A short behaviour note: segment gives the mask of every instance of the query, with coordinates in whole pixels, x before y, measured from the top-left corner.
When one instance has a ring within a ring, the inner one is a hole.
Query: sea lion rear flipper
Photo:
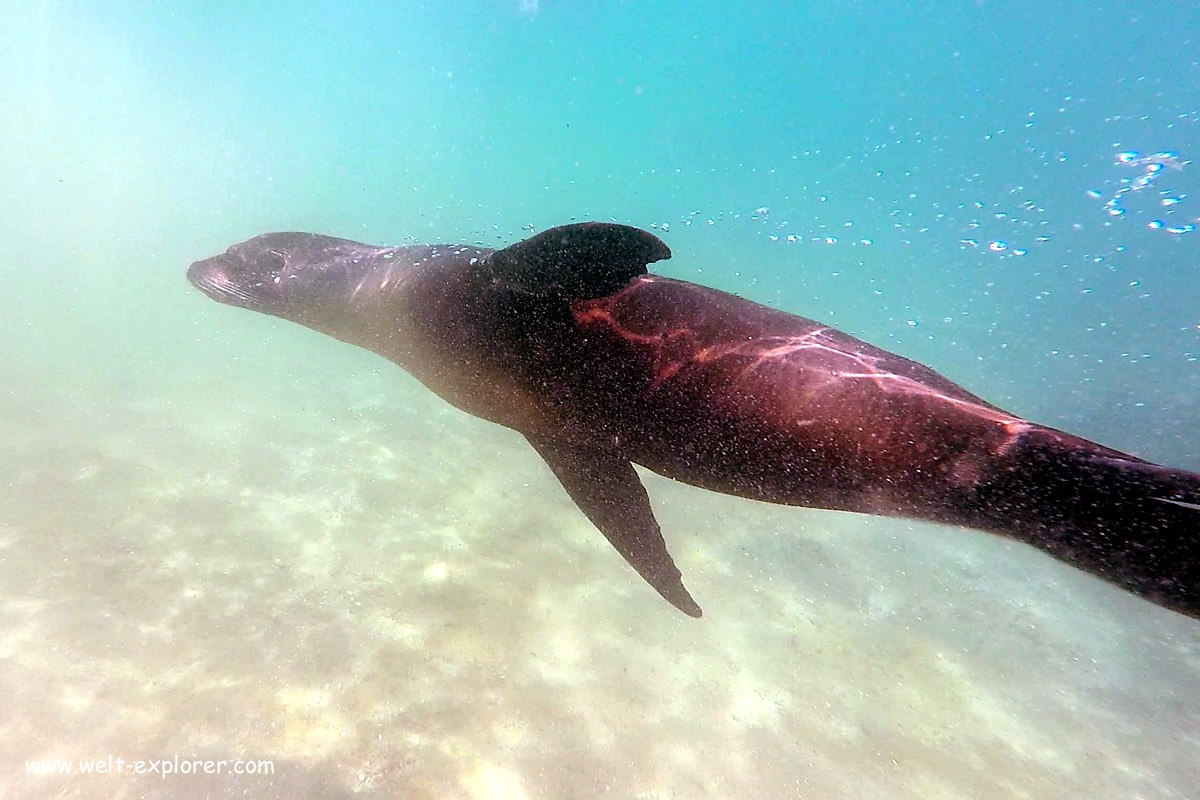
[[[974,516],[967,524],[1015,536],[1068,563],[1177,612],[1200,619],[1200,475],[1157,465],[1060,432],[1034,426],[1017,440],[995,468],[992,477],[975,488]]]
[[[487,259],[492,276],[512,288],[528,293],[574,300],[602,297],[619,290],[633,278],[646,273],[648,264],[671,257],[670,248],[653,234],[639,228],[611,223],[588,222],[555,227],[491,254]]]
[[[681,574],[669,553],[652,510],[648,496],[632,464],[627,460],[604,450],[576,445],[560,440],[526,436],[546,462],[574,502],[635,570],[664,598],[690,617],[701,617],[701,610],[682,583]]]

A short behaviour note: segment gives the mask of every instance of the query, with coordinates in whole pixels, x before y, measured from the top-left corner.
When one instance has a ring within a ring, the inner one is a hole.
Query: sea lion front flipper
[[[659,526],[653,514],[648,495],[633,466],[628,460],[605,450],[572,444],[563,440],[526,436],[529,441],[546,462],[574,502],[635,570],[665,599],[687,615],[698,618],[703,613],[683,584],[680,573],[668,551]]]

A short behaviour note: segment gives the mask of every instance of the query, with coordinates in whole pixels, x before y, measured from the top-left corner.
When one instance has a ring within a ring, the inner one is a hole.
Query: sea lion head
[[[354,291],[374,264],[376,256],[386,250],[340,238],[308,233],[280,232],[263,234],[233,246],[221,254],[192,264],[186,273],[189,281],[209,297],[220,302],[287,319],[332,334],[343,316],[350,312]]]

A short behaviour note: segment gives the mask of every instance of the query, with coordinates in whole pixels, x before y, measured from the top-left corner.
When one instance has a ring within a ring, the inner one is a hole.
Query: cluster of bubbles
[[[1126,209],[1123,204],[1128,195],[1155,187],[1165,170],[1182,171],[1191,161],[1183,160],[1174,151],[1163,151],[1143,156],[1136,151],[1124,151],[1116,154],[1116,164],[1141,170],[1141,174],[1134,178],[1122,178],[1119,186],[1105,202],[1104,207],[1109,215],[1115,217],[1125,217]],[[1159,217],[1147,222],[1147,227],[1152,230],[1163,230],[1170,234],[1179,235],[1190,233],[1196,229],[1196,223],[1170,224]],[[1160,207],[1173,209],[1168,214],[1174,214],[1174,207],[1183,202],[1184,196],[1162,190],[1159,202]],[[1092,190],[1087,194],[1094,199],[1100,199],[1103,195],[1100,191]]]
[[[1116,153],[1115,164],[1122,168],[1133,168],[1140,172],[1134,176],[1123,176],[1104,204],[1105,211],[1114,218],[1127,216],[1125,201],[1135,193],[1158,194],[1156,208],[1146,226],[1150,230],[1161,230],[1173,235],[1182,235],[1194,232],[1200,220],[1183,220],[1180,213],[1187,194],[1166,189],[1164,174],[1181,171],[1192,162],[1184,159],[1176,152],[1164,150],[1144,155],[1136,151],[1129,150]],[[1019,257],[1029,254],[1029,249],[1050,241],[1045,224],[1045,208],[1027,200],[1011,212],[995,211],[993,220],[975,221],[968,224],[971,232],[957,240],[962,249],[977,249],[1004,257]],[[841,230],[822,230],[799,232],[785,220],[780,221],[771,216],[771,208],[764,205],[751,210],[722,212],[708,217],[697,210],[682,216],[676,224],[688,227],[695,225],[717,225],[724,221],[747,220],[758,222],[763,227],[760,231],[771,241],[791,244],[808,242],[830,245],[845,241],[857,245],[872,245],[873,238],[849,235],[856,223],[848,220],[840,225]],[[1025,232],[1030,237],[1018,247],[1005,236],[981,237],[977,234],[1001,224]],[[670,232],[673,223],[665,221],[654,224],[655,229]],[[1095,200],[1106,196],[1101,191],[1091,190],[1086,193]],[[991,204],[976,201],[974,209],[981,210]],[[1082,230],[1083,226],[1077,223],[1073,229]],[[823,195],[817,198],[824,203],[827,198]],[[919,232],[930,230],[924,226]]]
[[[900,176],[893,167],[885,180],[886,164],[869,164],[869,171],[858,170],[853,202],[830,191],[829,175],[812,175],[812,169],[799,171],[804,177],[787,188],[785,167],[736,163],[712,168],[706,172],[750,176],[775,184],[778,196],[747,198],[752,202],[712,207],[696,205],[640,223],[675,238],[687,230],[695,232],[726,228],[786,246],[812,245],[850,247],[922,246],[926,250],[944,245],[977,251],[987,258],[1010,259],[1035,253],[1051,240],[1071,236],[1082,244],[1093,228],[1084,218],[1070,219],[1085,208],[1057,195],[1042,199],[1031,198],[1037,186],[1013,180],[1002,188],[1005,198],[985,199],[967,193],[990,188],[991,177],[966,172],[953,184],[937,186],[930,193],[919,192],[910,172]],[[1169,149],[1144,154],[1133,150],[1116,151],[1114,160],[1104,159],[1112,172],[1086,195],[1103,203],[1104,227],[1123,225],[1127,233],[1135,229],[1162,231],[1177,236],[1194,232],[1200,220],[1191,218],[1184,168],[1192,163]],[[650,169],[640,175],[646,181],[667,180],[688,171],[684,166],[667,170]],[[1068,164],[1068,153],[1048,150],[1039,156],[1046,165]],[[867,165],[874,151],[832,160]],[[515,238],[494,225],[489,238],[503,243]],[[814,160],[813,170],[831,157],[814,150],[802,154]],[[536,228],[532,223],[522,226],[524,235],[566,220],[554,219]],[[1094,240],[1104,249],[1126,250],[1102,236]],[[1096,262],[1106,261],[1111,252],[1086,254]],[[1068,184],[1080,182],[1081,174],[1063,174]],[[1085,162],[1078,167],[1091,171],[1098,165]],[[583,213],[577,219],[601,218]],[[872,172],[879,184],[870,183]]]
[[[1017,247],[1011,247],[1006,241],[999,239],[995,239],[986,243],[986,248],[990,251],[996,253],[1009,253],[1014,256],[1022,256],[1028,253],[1028,249]],[[959,244],[965,248],[977,248],[981,246],[981,242],[977,239],[968,237],[959,240]],[[1037,239],[1038,242],[1044,242],[1049,240],[1049,237],[1042,236]]]
[[[770,219],[770,207],[761,205],[750,212],[720,212],[711,217],[705,217],[699,210],[694,210],[680,218],[677,224],[687,227],[697,224],[715,226],[726,219],[739,220],[745,217],[754,222],[767,223],[772,230],[766,235],[769,241],[793,244],[808,242],[827,245],[835,245],[842,241],[838,235],[823,233],[814,234],[808,233],[787,232],[794,229],[787,220],[775,221]],[[651,223],[651,228],[665,232],[670,232],[672,223],[664,221]],[[874,243],[872,238],[858,238],[849,240],[854,244],[868,247]],[[843,222],[841,228],[850,229],[854,227],[854,221]],[[820,201],[824,202],[826,198],[822,196]]]
[[[1019,203],[1019,211],[1012,213],[1005,211],[996,211],[992,213],[993,222],[988,226],[1007,225],[1016,228],[1028,228],[1036,226],[1030,219],[1040,219],[1045,213],[1045,209],[1030,200]],[[968,236],[959,239],[959,246],[964,249],[984,249],[992,253],[1013,257],[1024,256],[1029,252],[1027,248],[1014,246],[1004,239],[998,238],[982,239],[976,236]],[[969,222],[967,226],[972,232],[984,228],[984,223],[976,220]],[[986,208],[988,204],[978,200],[973,203],[973,207],[978,211]],[[1036,236],[1035,242],[1039,244],[1049,241],[1051,237],[1044,235]]]

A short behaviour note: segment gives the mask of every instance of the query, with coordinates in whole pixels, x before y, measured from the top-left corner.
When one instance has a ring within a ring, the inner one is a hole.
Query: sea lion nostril
[[[210,259],[193,263],[187,270],[187,278],[192,285],[210,298],[222,303],[251,308],[258,307],[262,302],[244,287],[240,286],[231,278],[226,265],[217,259]]]
[[[205,262],[199,261],[191,264],[186,272],[186,276],[189,282],[195,285],[202,276],[205,270]]]
[[[194,284],[199,281],[213,279],[224,281],[228,281],[228,272],[219,257],[201,260],[191,264],[186,273],[188,280]]]

